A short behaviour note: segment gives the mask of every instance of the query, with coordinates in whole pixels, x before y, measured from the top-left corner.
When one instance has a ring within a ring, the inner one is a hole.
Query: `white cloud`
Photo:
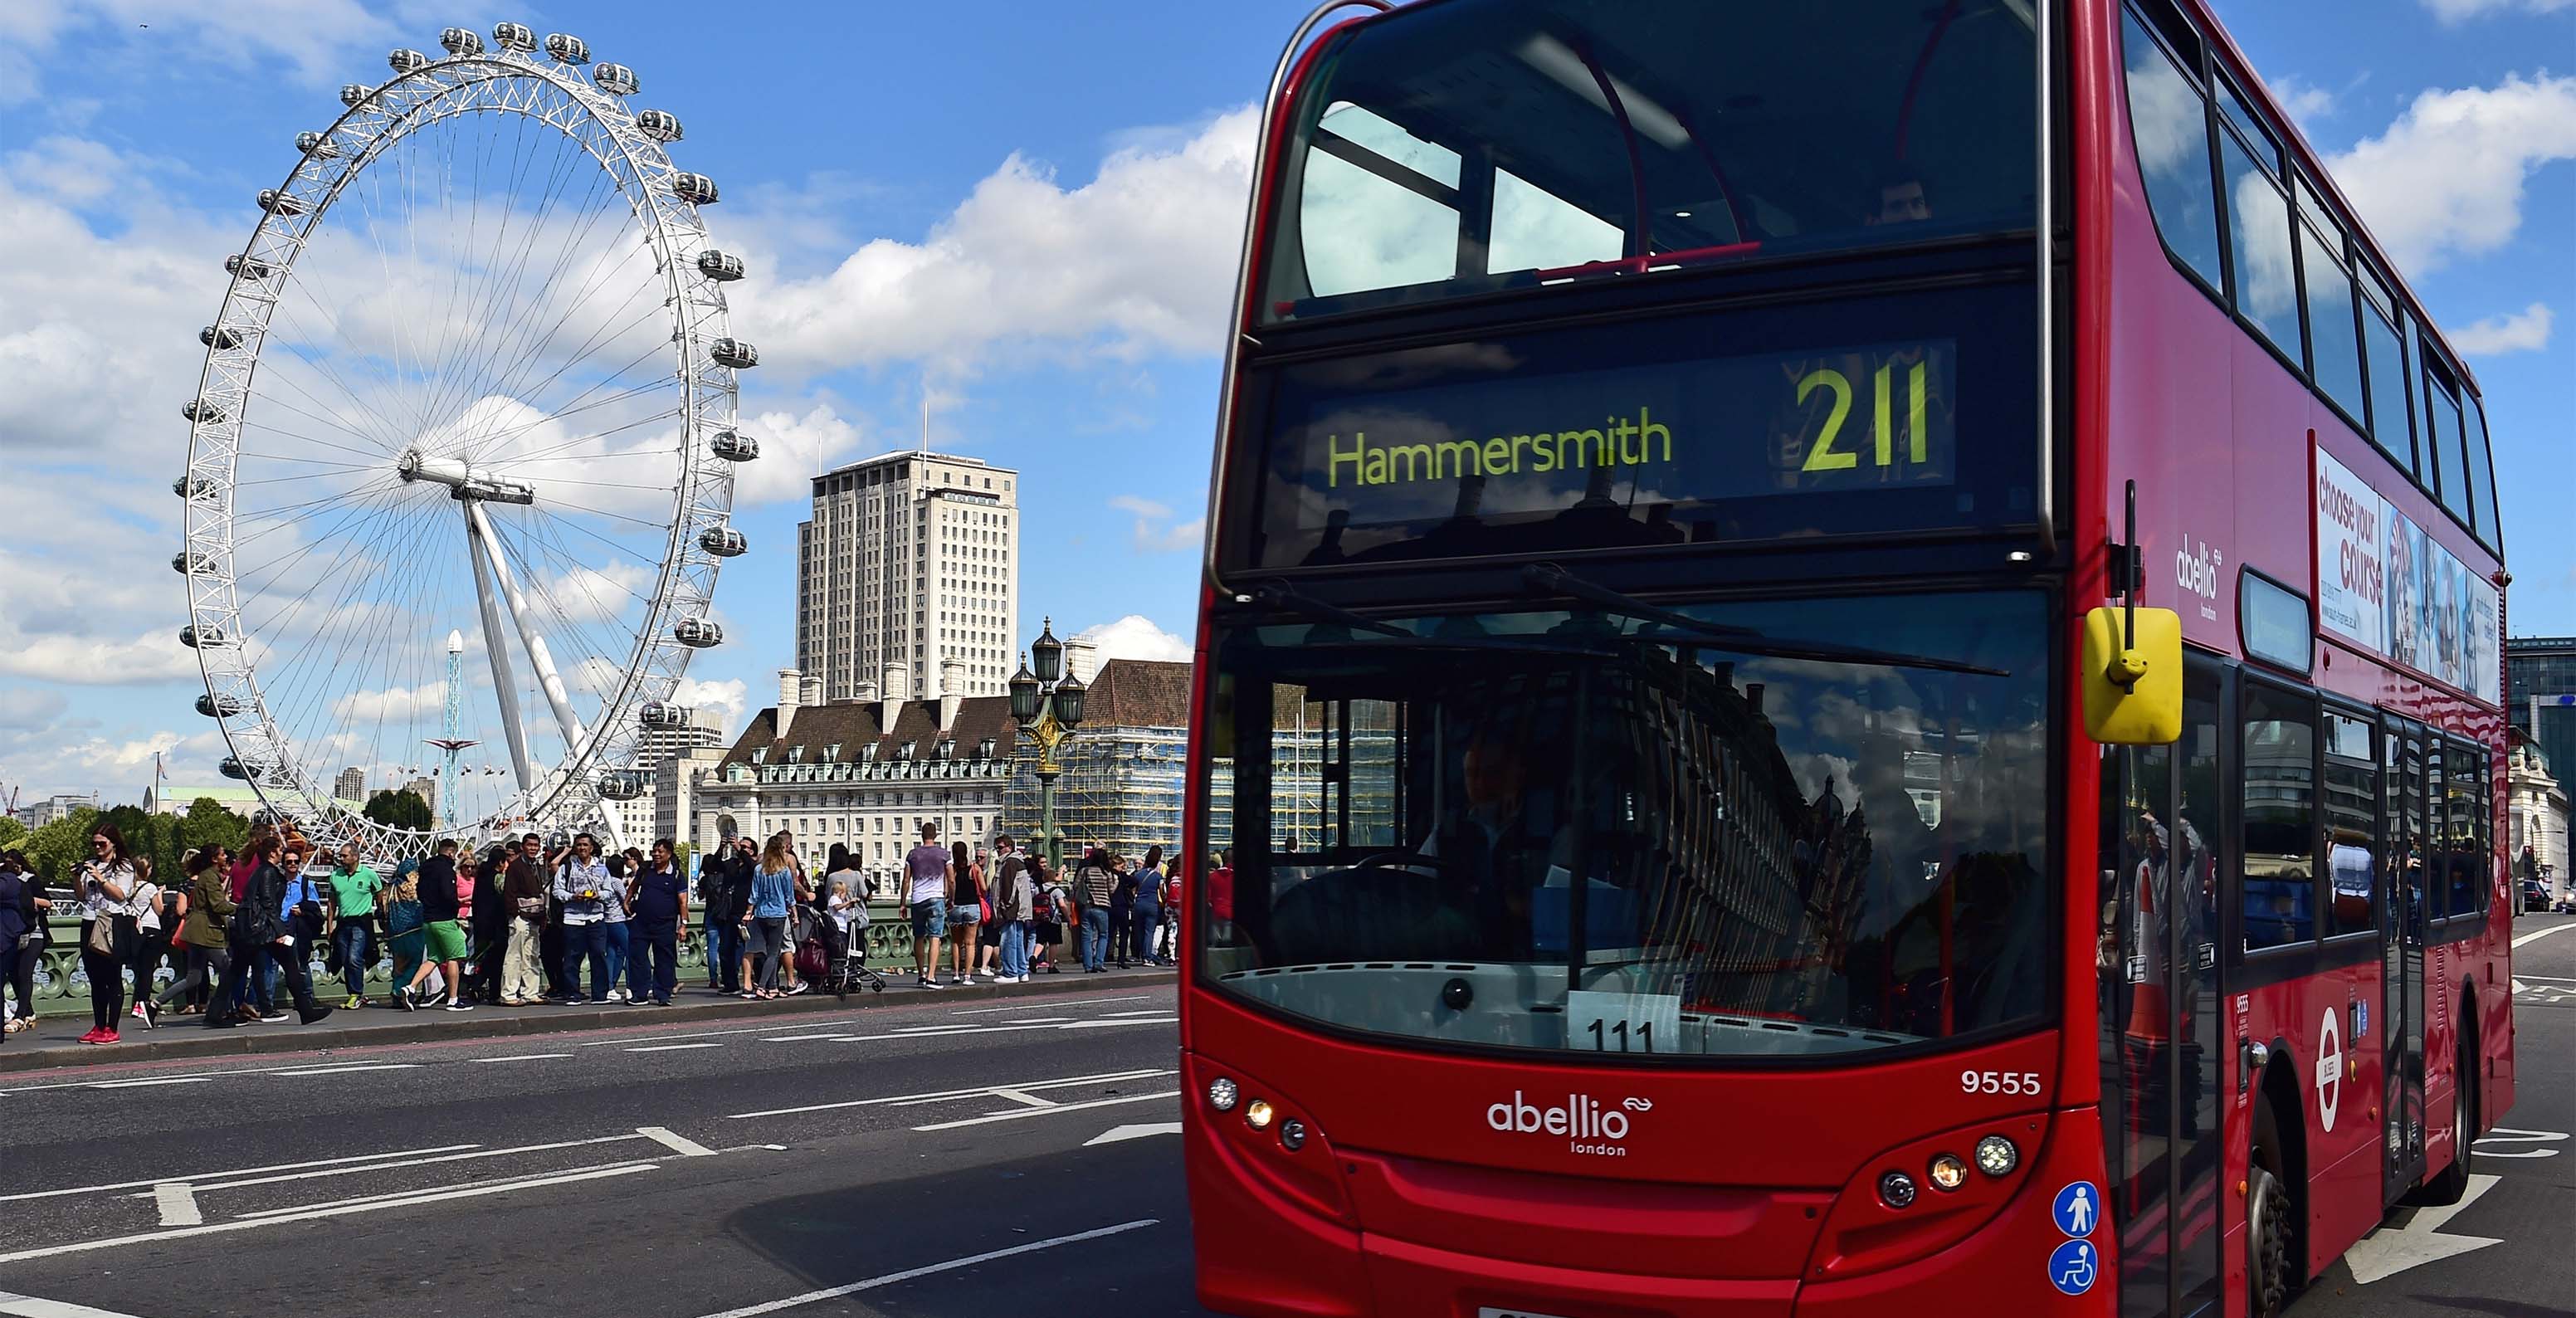
[[[762,446],[762,458],[735,468],[734,502],[737,507],[758,503],[804,501],[810,498],[812,475],[855,456],[864,436],[860,427],[841,417],[829,404],[815,403],[801,415],[785,410],[769,410],[744,420],[740,428],[757,438]]]
[[[2330,162],[2330,170],[2399,267],[2418,277],[2455,256],[2479,256],[2509,243],[2519,229],[2526,180],[2537,168],[2576,157],[2576,76],[2527,78],[2515,73],[2494,87],[2424,91],[2383,134],[2363,141]]]
[[[1078,638],[1095,643],[1103,660],[1120,658],[1188,663],[1193,657],[1191,644],[1141,615],[1129,614],[1111,622],[1095,626],[1078,633]]]
[[[1195,551],[1202,545],[1204,534],[1204,517],[1175,521],[1176,513],[1170,506],[1140,496],[1118,495],[1107,500],[1110,507],[1134,514],[1132,536],[1135,547],[1142,552],[1166,552]]]
[[[196,61],[226,60],[248,62],[270,69],[281,56],[297,80],[314,86],[347,75],[358,52],[372,46],[380,50],[414,34],[352,0],[228,0],[218,5],[186,0],[18,0],[0,7],[0,105],[35,99],[41,90],[42,56],[64,39],[91,40],[104,31],[115,31],[128,48]]]
[[[2576,0],[2422,0],[2422,4],[2444,23],[2457,23],[2496,13],[2516,10],[2537,14],[2553,13],[2576,7]]]
[[[742,725],[748,703],[748,687],[742,679],[730,679],[703,681],[683,677],[676,689],[674,703],[721,715],[719,726],[729,731]]]
[[[2450,331],[2447,336],[2453,347],[2464,354],[2486,356],[2526,351],[2538,351],[2547,347],[2553,326],[2553,312],[2545,303],[2533,302],[2521,312],[2487,317],[2464,327]]]
[[[2294,74],[2265,80],[2268,89],[2289,115],[2303,127],[2310,122],[2329,117],[2334,113],[2337,97],[2335,92],[2305,81]]]
[[[1013,154],[917,244],[883,237],[867,242],[824,275],[770,282],[746,279],[731,293],[739,327],[762,346],[765,369],[797,373],[906,360],[970,369],[990,350],[1008,344],[1051,341],[1089,352],[1131,357],[1155,351],[1213,354],[1222,341],[1248,190],[1256,112],[1248,107],[1225,114],[1180,144],[1135,146],[1109,155],[1090,183],[1067,189],[1042,165]]]

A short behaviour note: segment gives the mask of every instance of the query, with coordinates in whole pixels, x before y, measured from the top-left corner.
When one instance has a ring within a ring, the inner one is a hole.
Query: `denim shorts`
[[[947,927],[946,911],[947,905],[944,899],[935,897],[911,903],[909,910],[912,931],[916,939],[938,938],[945,935]]]

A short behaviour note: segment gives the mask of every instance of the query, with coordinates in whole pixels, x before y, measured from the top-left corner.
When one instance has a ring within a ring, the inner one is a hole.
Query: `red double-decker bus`
[[[1201,1299],[1232,1315],[1532,1318],[1920,1313],[2272,1314],[2403,1199],[2457,1199],[2474,1138],[2514,1097],[2500,797],[2502,545],[2476,387],[2199,0],[1921,0],[1823,5],[1700,0],[1427,0],[1299,31],[1269,97],[1216,454],[1187,819],[1209,867],[1183,969],[1186,1146]]]

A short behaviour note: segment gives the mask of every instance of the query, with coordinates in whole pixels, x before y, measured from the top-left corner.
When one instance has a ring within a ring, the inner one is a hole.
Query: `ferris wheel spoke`
[[[599,190],[608,175],[596,171],[578,211],[580,227],[568,229],[561,250],[549,264],[545,280],[532,291],[528,290],[527,262],[558,202],[551,186],[505,275],[497,283],[509,299],[497,322],[509,328],[486,343],[479,357],[458,374],[465,397],[499,394],[513,397],[506,389],[493,388],[493,380],[503,364],[517,361],[525,349],[526,338],[537,317],[520,313],[549,305],[551,288],[602,217],[612,212],[598,203]],[[583,153],[573,152],[569,163],[578,163]],[[613,247],[603,248],[602,260]]]
[[[548,297],[574,253],[569,244],[548,271],[547,278],[530,301],[531,308],[560,304],[563,312],[547,326],[545,339],[533,340],[542,318],[531,314],[520,322],[504,353],[495,354],[494,363],[505,363],[512,378],[520,374],[528,365],[544,361],[544,352],[561,326],[590,304],[590,300],[601,288],[615,286],[602,280],[614,274],[635,255],[632,250],[623,251],[614,243],[603,243],[581,283],[561,300]],[[602,217],[613,213],[608,207],[591,208],[581,236]],[[651,283],[639,283],[638,290],[651,289]],[[637,290],[630,290],[629,302]]]
[[[644,399],[657,392],[668,390],[675,394],[680,393],[680,382],[673,376],[653,377],[588,403],[578,402],[593,391],[624,377],[638,366],[662,353],[668,345],[654,344],[620,367],[618,371],[594,382],[556,411],[514,429],[512,436],[561,418],[621,402]],[[571,445],[567,441],[556,441],[546,447],[511,457],[514,463],[565,452]],[[676,399],[662,411],[646,413],[651,416],[678,416],[680,408]],[[538,384],[539,389],[552,382],[551,378]]]
[[[269,405],[285,409],[359,441],[376,443],[380,449],[386,440],[382,432],[367,425],[352,421],[335,406],[322,400],[295,378],[295,371],[273,370],[269,377],[272,382],[285,385],[312,407],[310,411],[272,395],[263,401]],[[361,405],[360,415],[376,421],[376,416]],[[276,366],[283,367],[287,363],[279,362]]]
[[[277,669],[270,685],[284,694],[271,705],[272,716],[291,732],[296,743],[312,745],[319,739],[306,733],[310,720],[328,717],[348,692],[338,686],[338,675],[347,662],[353,631],[363,620],[351,606],[364,585],[379,584],[404,570],[394,564],[414,559],[411,553],[393,555],[382,572],[346,573],[340,589],[320,616],[321,623]],[[404,550],[416,550],[421,542],[415,525],[414,534],[400,542]]]
[[[539,393],[608,344],[615,343],[663,312],[658,299],[647,298],[644,308],[613,327],[605,322],[592,332],[581,348],[532,385],[521,383],[526,373],[542,361],[543,350],[552,343],[555,333],[579,308],[567,307],[537,347],[523,354],[508,376],[497,385],[498,391],[508,396],[527,396]],[[629,307],[652,291],[649,285],[638,284],[610,315],[625,315]],[[670,347],[668,339],[651,342],[623,371]]]
[[[389,419],[385,414],[391,399],[381,396],[371,403],[359,394],[330,360],[334,353],[317,353],[311,345],[342,344],[354,349],[359,347],[334,314],[323,308],[309,284],[319,285],[319,277],[309,280],[302,271],[287,278],[286,284],[327,321],[329,339],[313,331],[281,292],[275,303],[275,318],[292,332],[280,345],[294,361],[308,367],[349,399],[358,416],[374,423],[375,428],[363,428],[352,432],[371,435],[388,455],[396,446],[388,429]]]

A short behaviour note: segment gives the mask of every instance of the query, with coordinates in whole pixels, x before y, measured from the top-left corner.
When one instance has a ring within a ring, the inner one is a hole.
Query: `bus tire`
[[[2471,1173],[2472,1147],[2478,1135],[2477,1074],[2474,1060],[2478,1054],[2473,1018],[2464,1018],[2455,1073],[2453,1116],[2454,1159],[2448,1167],[2427,1181],[2416,1202],[2434,1206],[2452,1205],[2464,1198]]]
[[[2286,1182],[2282,1178],[2282,1159],[2270,1103],[2258,1104],[2255,1140],[2251,1153],[2246,1203],[2249,1318],[2276,1318],[2286,1307],[2295,1289],[2292,1264],[2294,1207]]]

